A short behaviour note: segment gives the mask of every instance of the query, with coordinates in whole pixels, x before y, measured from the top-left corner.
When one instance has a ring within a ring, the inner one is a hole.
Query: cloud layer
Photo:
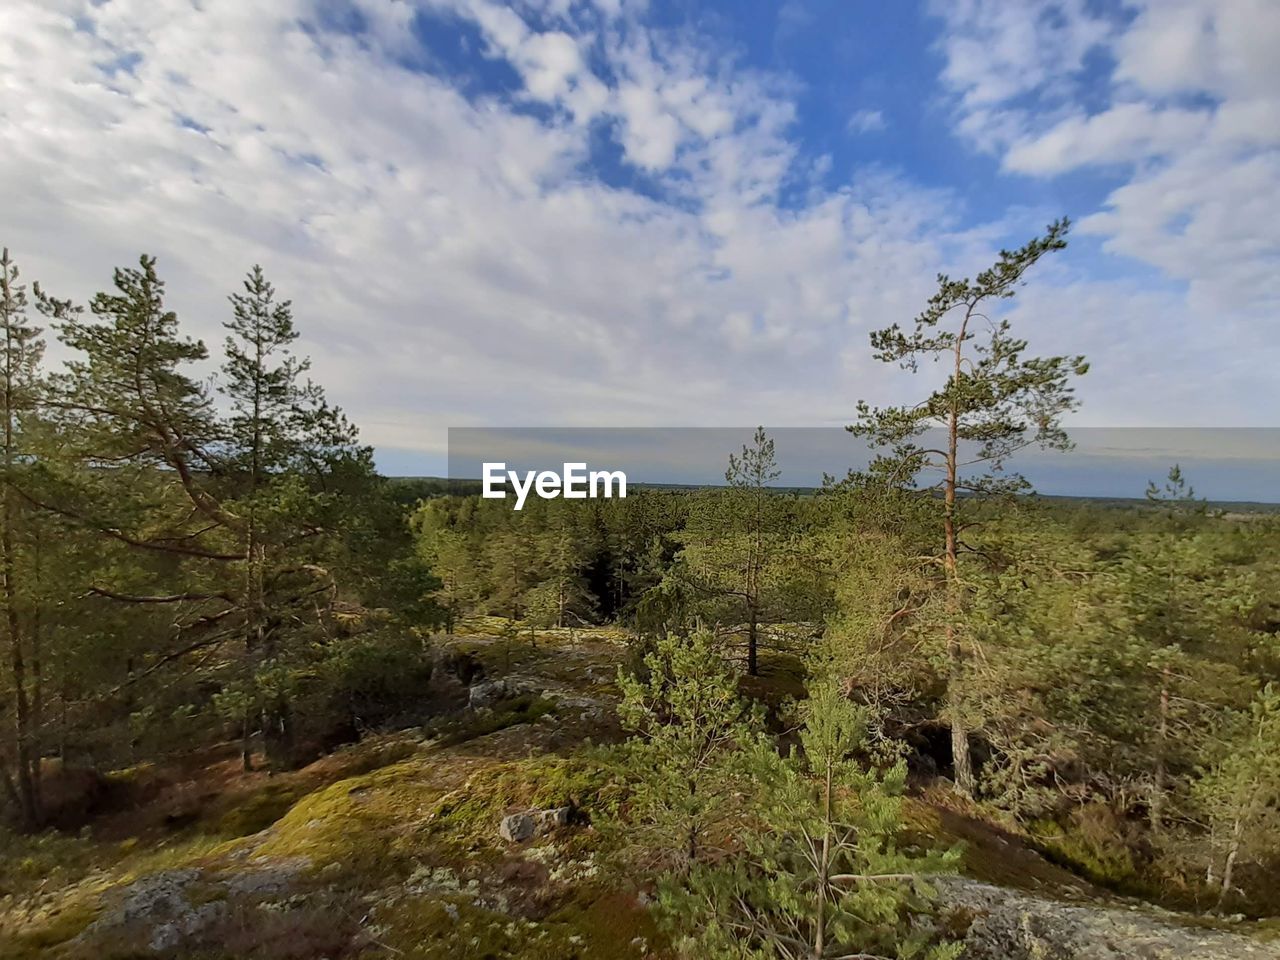
[[[838,171],[799,134],[796,103],[805,78],[755,65],[709,33],[674,24],[629,0],[504,5],[483,0],[358,0],[346,6],[308,1],[9,0],[0,10],[0,181],[5,184],[4,237],[27,273],[58,293],[84,297],[143,249],[159,255],[175,306],[197,333],[217,343],[227,294],[254,261],[292,298],[319,378],[379,448],[430,451],[458,424],[839,424],[861,396],[883,403],[909,396],[910,384],[869,359],[868,330],[915,314],[939,269],[964,272],[1064,211],[991,207],[879,163]],[[1118,258],[1069,254],[1028,286],[1024,311],[1033,345],[1098,355],[1084,395],[1088,422],[1270,422],[1257,400],[1271,398],[1277,235],[1278,166],[1274,4],[1187,2],[1144,5],[1132,18],[1097,20],[1080,4],[947,4],[940,88],[962,150],[992,152],[1008,177],[1056,178],[1085,166],[1110,169],[1118,180],[1081,225]],[[874,144],[898,121],[869,104],[842,133]],[[1101,92],[1081,90],[1082,71],[1100,49],[1113,59]]]

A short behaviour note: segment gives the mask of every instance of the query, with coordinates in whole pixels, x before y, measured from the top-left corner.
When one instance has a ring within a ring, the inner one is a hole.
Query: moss
[[[19,895],[39,885],[47,887],[67,885],[85,874],[103,857],[105,851],[87,837],[65,835],[54,831],[33,835],[11,833],[0,828],[0,896]]]
[[[583,960],[606,960],[610,958],[642,954],[664,940],[651,913],[640,905],[634,897],[620,892],[589,888],[580,892],[574,900],[550,916],[548,921],[578,932],[583,937]]]
[[[268,827],[284,816],[293,805],[307,793],[307,785],[295,782],[278,781],[267,783],[260,789],[247,795],[237,796],[233,805],[219,814],[215,814],[202,820],[199,829],[220,836],[234,838],[254,834]]]
[[[197,825],[198,832],[225,838],[243,837],[260,832],[280,820],[299,800],[323,786],[401,762],[415,753],[418,745],[414,740],[374,741],[370,740],[350,747],[302,771],[268,780],[250,791],[239,791],[229,794],[202,815]]]
[[[68,902],[33,922],[6,942],[4,938],[0,936],[0,955],[9,960],[25,960],[29,958],[48,957],[50,950],[68,942],[85,930],[97,915],[98,907],[87,898],[79,897]]]
[[[167,841],[158,846],[131,856],[117,864],[113,883],[128,883],[160,871],[187,866],[215,855],[225,849],[226,843],[214,837],[202,836],[193,836]]]
[[[364,883],[385,879],[405,870],[415,855],[424,853],[419,827],[429,818],[435,802],[441,790],[423,779],[420,761],[410,760],[334,783],[301,799],[275,825],[271,833],[253,849],[256,856],[288,858],[306,856],[317,870],[336,863],[343,873]]]
[[[517,725],[535,722],[554,711],[554,702],[532,694],[523,694],[496,701],[491,710],[466,714],[459,719],[454,719],[429,728],[424,732],[437,739],[440,746],[454,746]]]
[[[451,835],[454,840],[468,841],[495,836],[496,823],[505,813],[518,809],[541,809],[570,806],[578,818],[587,820],[615,815],[627,788],[620,772],[602,750],[566,758],[545,756],[494,766],[474,774],[463,789],[454,791],[441,799],[433,819],[433,833]]]
[[[622,644],[628,642],[629,634],[625,629],[616,625],[563,628],[536,628],[534,632],[537,645],[550,647],[576,644],[589,641]],[[496,616],[478,616],[468,618],[455,629],[455,636],[501,637],[512,624],[515,628],[517,639],[528,645],[529,624],[525,621]]]
[[[1122,889],[1138,880],[1138,871],[1131,851],[1124,837],[1122,826],[1114,815],[1102,805],[1094,804],[1075,811],[1067,824],[1062,824],[1052,820],[1036,820],[1029,825],[1028,831],[1037,848],[1050,860],[1101,886]]]
[[[490,960],[517,956],[525,960],[622,960],[642,957],[657,935],[644,910],[626,897],[587,894],[541,921],[515,917],[479,906],[466,898],[408,897],[381,905],[373,911],[378,942],[413,960]]]

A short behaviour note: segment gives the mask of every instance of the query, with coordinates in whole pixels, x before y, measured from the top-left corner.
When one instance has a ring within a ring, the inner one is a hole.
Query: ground
[[[609,857],[612,815],[626,799],[625,783],[606,745],[619,739],[614,678],[627,653],[619,635],[605,631],[555,631],[512,644],[486,632],[442,639],[431,697],[450,709],[425,728],[383,733],[287,775],[243,774],[235,747],[211,750],[172,764],[121,771],[112,776],[120,802],[80,834],[9,840],[0,869],[0,956],[17,960],[119,960],[145,957],[303,959],[362,956],[450,960],[520,957],[532,960],[618,960],[669,957],[669,948],[647,908],[648,889]],[[1256,923],[1213,924],[1114,896],[1040,855],[1030,837],[973,807],[955,804],[941,787],[921,786],[908,805],[911,834],[939,845],[964,844],[964,875],[939,884],[946,922],[975,958],[1280,958]],[[526,811],[556,811],[530,838],[511,843],[498,832],[503,816]],[[767,666],[759,693],[785,693],[796,683],[793,669],[781,662]]]

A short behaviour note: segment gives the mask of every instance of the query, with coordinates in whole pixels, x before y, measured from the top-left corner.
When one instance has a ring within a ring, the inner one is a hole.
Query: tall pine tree
[[[1050,224],[1045,234],[1015,251],[1003,250],[995,264],[971,280],[938,276],[938,290],[908,332],[896,324],[871,333],[876,358],[918,374],[922,359],[945,364],[946,381],[915,404],[875,409],[863,401],[858,404],[858,422],[847,429],[891,451],[892,473],[910,484],[927,470],[942,476],[929,490],[941,492],[938,504],[941,579],[947,602],[941,630],[950,673],[947,712],[951,730],[956,789],[963,795],[973,794],[974,776],[964,702],[966,651],[960,624],[965,597],[961,561],[966,552],[967,509],[977,501],[1026,490],[1024,478],[1003,472],[1005,463],[1017,450],[1032,444],[1058,449],[1070,445],[1059,418],[1076,406],[1069,378],[1088,371],[1083,356],[1026,357],[1027,342],[1014,336],[1010,319],[988,317],[990,306],[1013,296],[1028,270],[1046,254],[1066,247],[1067,219]],[[924,435],[931,430],[941,435],[936,444]]]

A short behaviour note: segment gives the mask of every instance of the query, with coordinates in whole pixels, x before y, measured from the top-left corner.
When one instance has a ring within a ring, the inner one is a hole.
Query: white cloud
[[[863,134],[885,130],[887,125],[883,114],[880,110],[862,109],[855,112],[849,119],[848,128],[852,133]]]
[[[1047,177],[1091,167],[1121,179],[1100,210],[1082,219],[1082,228],[1103,238],[1105,250],[1151,264],[1171,280],[1187,284],[1187,303],[1197,320],[1269,351],[1269,331],[1280,303],[1280,221],[1261,212],[1280,207],[1280,39],[1280,5],[1270,0],[1130,0],[1128,14],[1105,22],[1079,4],[1039,0],[1029,5],[964,3],[942,11],[955,35],[943,43],[948,63],[943,75],[954,95],[959,134],[999,153],[1006,171]],[[1018,59],[998,52],[985,60],[975,55],[973,37],[1001,51],[1009,38],[1022,38],[1010,47],[1041,64],[1011,77],[1008,70]],[[1114,63],[1109,74],[1096,63],[1090,71],[1085,55],[1096,48]],[[1056,55],[1046,49],[1049,36],[1068,39]]]
[[[1210,111],[1173,108],[1159,109],[1144,103],[1121,103],[1101,113],[1069,117],[1041,134],[1013,144],[1004,157],[1004,167],[1017,172],[1035,174],[1055,174],[1087,165],[1131,163],[1165,156],[1193,145],[1205,135],[1212,121]]]
[[[1087,54],[1106,39],[1108,28],[1106,21],[1089,13],[1086,0],[1021,0],[1015,4],[1003,0],[933,0],[930,10],[946,24],[943,43],[946,60],[942,80],[960,94],[964,107],[971,112],[992,105],[1001,105],[1023,94],[1056,89],[1082,68]]]
[[[646,28],[636,3],[540,5],[539,15],[482,0],[427,0],[411,14],[403,0],[360,0],[372,33],[357,39],[323,28],[312,0],[230,0],[198,5],[191,0],[10,0],[0,7],[0,181],[5,184],[5,237],[26,273],[59,294],[84,298],[143,250],[159,255],[174,306],[198,334],[217,344],[228,294],[255,260],[294,302],[318,378],[378,445],[427,449],[438,446],[445,426],[471,424],[844,423],[859,396],[885,403],[906,398],[907,380],[869,358],[867,331],[915,315],[939,268],[962,272],[982,266],[996,246],[1027,236],[1053,212],[1018,211],[972,228],[960,225],[961,199],[882,172],[856,170],[833,189],[805,179],[820,168],[795,142],[795,80],[742,67],[709,39]],[[463,17],[480,31],[487,56],[510,65],[522,86],[506,96],[483,96],[450,78],[408,68],[415,15]],[[1119,242],[1155,200],[1117,193],[1111,212],[1091,225]],[[1118,365],[1094,390],[1108,401],[1090,412],[1099,419],[1143,407]],[[1077,302],[1048,295],[1031,339],[1069,328]],[[1134,340],[1153,336],[1162,318],[1141,313],[1157,301],[1124,295]],[[627,169],[602,173],[592,160],[598,138],[608,138]],[[1098,287],[1068,272],[1049,286],[1101,303]],[[1114,328],[1091,328],[1069,350],[1117,342]],[[1154,415],[1177,419],[1200,408],[1150,401]],[[1231,121],[1237,142],[1253,124],[1243,111]],[[1177,270],[1187,264],[1178,248],[1159,253]],[[803,202],[779,200],[786,187],[805,187]],[[1254,180],[1263,190],[1278,179],[1262,167]],[[1171,181],[1163,199],[1191,186]]]

